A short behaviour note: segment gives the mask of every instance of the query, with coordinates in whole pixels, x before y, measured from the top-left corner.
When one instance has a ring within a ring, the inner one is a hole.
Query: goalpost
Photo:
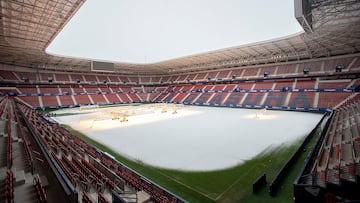
[[[86,105],[80,106],[79,111],[88,110],[95,109],[99,108],[99,105],[95,104],[96,105]]]

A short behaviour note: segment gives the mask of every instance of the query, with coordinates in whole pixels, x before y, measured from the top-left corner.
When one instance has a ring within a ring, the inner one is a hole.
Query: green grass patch
[[[62,113],[60,114],[55,114],[54,117],[68,116],[71,116],[81,114],[79,113]]]
[[[81,114],[82,113],[53,113],[59,109],[46,109],[44,110],[39,110],[39,112],[45,115],[48,114],[51,116],[58,117],[65,116],[69,116]]]
[[[246,161],[238,166],[222,170],[202,172],[191,172],[163,169],[147,165],[139,161],[129,159],[115,152],[102,144],[71,128],[70,126],[62,125],[74,134],[88,143],[112,155],[120,162],[177,195],[192,203],[195,202],[203,203],[208,202],[246,202],[244,203],[263,202],[269,203],[288,202],[293,202],[293,183],[309,151],[304,152],[284,181],[275,198],[271,197],[268,192],[268,188],[266,187],[256,194],[252,194],[252,184],[257,177],[266,172],[268,184],[271,183],[280,170],[302,143],[303,139],[298,140],[290,145],[277,146],[266,150],[254,158]],[[306,148],[311,149],[317,137],[315,135]]]
[[[320,130],[318,130],[318,131],[304,148],[303,152],[296,162],[292,167],[292,168],[289,173],[284,179],[282,184],[276,195],[277,196],[272,197],[270,196],[268,191],[268,187],[265,188],[258,193],[256,194],[249,193],[245,195],[242,202],[247,203],[284,203],[293,202],[293,193],[294,195],[293,189],[293,185],[296,178],[300,170],[304,163],[304,161],[314,146],[318,137],[319,135],[320,137]],[[270,184],[273,179],[268,179],[268,184]],[[297,148],[300,144],[296,147]],[[277,170],[276,173],[278,172]]]
[[[53,112],[53,111],[57,111],[59,109],[45,109],[43,110],[39,110],[39,112],[43,114],[47,114]]]

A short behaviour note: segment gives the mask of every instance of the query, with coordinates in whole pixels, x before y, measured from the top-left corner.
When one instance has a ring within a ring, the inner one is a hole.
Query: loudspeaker
[[[311,69],[305,68],[303,70],[304,75],[305,74],[309,74],[310,70]]]
[[[24,77],[20,78],[24,81],[22,82],[29,82],[29,79],[26,77]]]
[[[344,66],[340,65],[337,65],[335,68],[335,72],[342,72],[342,69],[344,69]]]

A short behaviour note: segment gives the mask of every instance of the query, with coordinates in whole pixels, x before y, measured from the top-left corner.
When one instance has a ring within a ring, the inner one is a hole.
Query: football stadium
[[[360,202],[360,0],[293,0],[294,12],[293,17],[301,27],[301,32],[278,38],[235,46],[148,63],[135,63],[61,56],[50,54],[46,50],[87,2],[82,0],[0,0],[0,203],[27,202],[113,202],[117,203],[136,202],[146,203],[263,202],[315,202],[324,203],[347,202]]]

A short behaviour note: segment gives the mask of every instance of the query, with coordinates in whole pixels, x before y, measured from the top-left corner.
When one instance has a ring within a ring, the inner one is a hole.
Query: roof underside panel
[[[242,46],[235,47],[184,57],[151,64],[143,64],[115,63],[115,71],[120,74],[139,75],[147,74],[160,75],[216,69],[230,67],[272,63],[297,60],[332,56],[337,55],[356,53],[360,52],[360,4],[359,0],[342,0],[338,1],[328,0],[309,0],[312,10],[313,32],[301,33],[279,39]],[[0,0],[1,5],[0,16],[0,63],[46,70],[77,71],[90,71],[90,60],[64,57],[52,56],[44,52],[46,48],[83,4],[85,0]]]

